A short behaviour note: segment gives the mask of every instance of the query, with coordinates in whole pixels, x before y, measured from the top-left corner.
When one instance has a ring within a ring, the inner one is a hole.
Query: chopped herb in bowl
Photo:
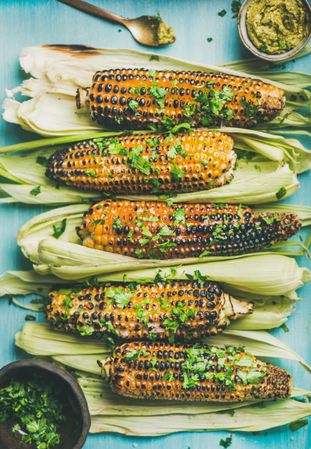
[[[12,424],[11,430],[21,441],[39,449],[51,449],[61,443],[60,428],[61,424],[66,420],[63,411],[63,405],[57,397],[59,394],[56,387],[52,383],[48,383],[38,376],[34,376],[28,380],[24,381],[11,379],[8,385],[0,388],[0,423],[4,423],[8,421]]]

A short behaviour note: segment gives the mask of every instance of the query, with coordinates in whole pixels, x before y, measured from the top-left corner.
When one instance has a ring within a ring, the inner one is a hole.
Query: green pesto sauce
[[[258,49],[268,54],[282,54],[296,47],[305,38],[309,35],[310,31],[309,13],[302,0],[253,0],[248,7],[246,18],[246,25],[249,38]]]
[[[158,40],[159,45],[163,45],[170,44],[174,42],[175,42],[176,38],[173,28],[168,25],[164,22],[160,21],[157,34]]]

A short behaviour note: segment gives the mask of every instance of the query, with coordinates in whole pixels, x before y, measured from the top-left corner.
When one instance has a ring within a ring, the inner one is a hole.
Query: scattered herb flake
[[[138,101],[132,99],[128,102],[130,103],[128,104],[130,109],[134,112],[138,112],[137,111],[139,105]]]
[[[112,299],[115,304],[119,307],[124,308],[131,299],[132,297],[132,293],[124,288],[122,287],[109,287],[111,288],[107,289],[106,294],[109,299]]]
[[[30,192],[31,195],[36,196],[40,194],[41,192],[41,186],[37,186],[33,188]]]
[[[212,37],[208,37],[206,40],[208,41],[206,42],[210,42],[209,43],[213,41],[213,38]]]
[[[66,228],[67,220],[65,217],[62,221],[54,225],[53,226],[53,231],[52,236],[57,239],[63,234]]]
[[[219,10],[218,14],[220,17],[224,17],[226,15],[227,11],[224,9],[220,11]]]
[[[219,446],[224,448],[225,449],[229,448],[231,446],[232,442],[232,435],[228,436],[230,437],[226,437],[226,439],[221,439],[219,443]]]
[[[182,178],[185,174],[185,173],[184,169],[179,167],[178,165],[174,164],[171,167],[171,174],[174,182],[180,182]]]
[[[279,199],[283,198],[286,195],[287,191],[286,186],[285,188],[284,186],[280,188],[276,194],[276,198]]]
[[[160,61],[160,57],[157,55],[154,54],[150,56],[149,59],[151,61]]]
[[[231,3],[231,10],[233,14],[232,18],[236,18],[238,16],[240,8],[241,8],[242,0],[233,0]]]
[[[289,330],[288,326],[284,323],[279,327],[286,333],[290,332],[289,331]]]
[[[122,224],[120,219],[117,215],[114,219],[112,226],[115,230],[120,232],[121,230],[122,232]]]

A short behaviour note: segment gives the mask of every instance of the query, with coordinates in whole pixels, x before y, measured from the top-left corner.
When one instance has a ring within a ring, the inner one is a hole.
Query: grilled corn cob
[[[149,283],[144,285],[135,284],[125,285],[105,285],[80,289],[63,289],[50,292],[51,303],[47,308],[47,318],[55,329],[78,333],[85,335],[112,333],[117,336],[124,339],[149,339],[153,338],[162,339],[187,338],[198,338],[219,333],[234,319],[252,312],[253,306],[249,303],[235,299],[225,292],[215,283],[203,280],[199,281],[182,281]]]
[[[114,350],[111,358],[99,363],[104,370],[113,391],[121,395],[134,398],[231,402],[238,402],[255,399],[269,399],[284,398],[289,396],[291,384],[291,377],[284,369],[262,362],[240,348],[227,347],[223,348],[203,345],[175,345],[153,342],[138,342],[127,343],[117,346]]]
[[[164,202],[144,201],[110,200],[104,200],[94,205],[84,214],[82,226],[77,231],[85,246],[106,251],[139,258],[159,258],[164,259],[205,255],[234,255],[257,251],[289,238],[299,230],[301,222],[297,215],[288,213],[271,213],[257,212],[248,207],[233,205],[198,204],[184,203],[169,205]]]
[[[93,78],[93,83],[91,87],[86,89],[78,89],[77,96],[77,104],[78,108],[85,105],[89,111],[93,119],[101,125],[126,125],[126,127],[141,128],[151,124],[173,126],[180,123],[187,122],[195,126],[205,126],[225,124],[243,127],[249,127],[257,123],[273,119],[284,107],[285,100],[284,91],[279,88],[256,79],[246,78],[218,73],[162,71],[152,72],[145,69],[116,69],[96,72]]]
[[[51,179],[82,189],[97,190],[115,194],[130,193],[155,192],[194,191],[215,188],[228,183],[233,177],[233,170],[236,158],[233,148],[233,141],[231,137],[220,132],[201,131],[167,137],[158,134],[130,135],[104,139],[95,139],[90,141],[78,143],[67,149],[58,151],[49,158],[46,174]],[[183,176],[177,176],[180,171]]]

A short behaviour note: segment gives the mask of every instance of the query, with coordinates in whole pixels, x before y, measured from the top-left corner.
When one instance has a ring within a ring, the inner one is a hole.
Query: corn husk
[[[150,416],[155,415],[167,415],[169,420],[170,415],[176,413],[184,415],[196,415],[206,413],[213,413],[218,411],[231,410],[250,405],[256,403],[256,401],[247,401],[237,404],[232,404],[228,403],[224,404],[211,402],[183,403],[176,401],[171,402],[156,400],[158,401],[143,401],[122,397],[113,393],[105,380],[97,376],[86,374],[82,372],[76,372],[78,381],[87,399],[91,416],[101,415],[130,416],[136,413],[139,408],[139,415],[146,415]],[[292,390],[292,397],[299,396],[308,396],[311,394],[306,390],[294,387]],[[64,360],[66,356],[63,356],[59,359]]]
[[[88,209],[87,205],[79,204],[51,210],[32,218],[22,226],[17,237],[17,241],[25,256],[33,262],[37,271],[43,274],[51,273],[66,279],[79,279],[115,271],[136,270],[151,267],[158,267],[169,266],[226,260],[231,258],[213,256],[201,258],[192,258],[164,260],[142,260],[117,254],[97,250],[85,247],[81,244],[76,232],[76,227],[80,225],[84,211]],[[293,250],[290,243],[286,242],[264,252],[257,253],[253,256],[265,255],[276,253],[284,255],[297,255],[302,254],[301,250]],[[66,219],[66,229],[59,239],[52,238],[53,227],[64,219]],[[308,223],[310,215],[310,209],[305,207],[303,215],[304,222]],[[251,255],[234,256],[233,260],[240,260]],[[266,205],[262,210],[270,211],[270,206]],[[291,210],[295,211],[295,206],[291,206]],[[297,212],[302,211],[299,206]]]
[[[99,359],[108,357],[111,350],[111,346],[104,342],[91,337],[86,337],[74,336],[66,334],[49,329],[48,325],[44,323],[34,323],[30,322],[24,324],[22,331],[16,333],[16,345],[27,352],[32,355],[45,356],[51,357],[64,355],[69,356],[83,356],[96,355]],[[308,370],[311,370],[305,361],[285,344],[265,331],[256,331],[236,330],[226,329],[224,332],[213,337],[207,337],[205,341],[218,346],[228,345],[244,346],[246,350],[260,357],[280,358],[297,361]],[[74,366],[71,358],[71,366],[80,369],[84,366],[80,359],[80,365]]]
[[[309,127],[310,120],[294,110],[307,107],[310,100],[310,94],[304,87],[309,80],[307,75],[296,74],[297,82],[293,83],[293,75],[284,74],[284,80],[291,79],[289,84],[282,82],[282,74],[280,73],[277,80],[275,73],[272,80],[262,77],[262,72],[250,74],[241,72],[224,66],[200,65],[167,56],[159,56],[156,61],[150,53],[123,49],[108,49],[80,48],[69,46],[38,46],[23,49],[20,59],[21,66],[32,77],[21,85],[7,92],[8,96],[4,103],[4,119],[10,122],[17,123],[27,130],[33,131],[43,135],[67,135],[99,129],[89,118],[85,112],[76,110],[74,98],[77,86],[90,86],[91,78],[96,70],[121,67],[147,67],[151,69],[194,70],[222,72],[239,76],[248,76],[261,79],[266,82],[272,82],[285,90],[288,102],[286,107],[278,117],[269,123],[262,125],[266,130],[270,127]],[[17,92],[21,92],[25,95],[32,97],[30,100],[20,103],[13,98]]]
[[[92,432],[115,431],[122,433],[137,435],[159,435],[171,433],[176,431],[199,430],[207,430],[206,423],[208,422],[208,429],[230,429],[247,431],[275,427],[309,415],[311,411],[311,407],[304,403],[290,400],[264,401],[260,409],[265,411],[262,418],[255,400],[239,404],[195,403],[197,404],[159,401],[141,401],[120,397],[111,392],[105,380],[97,376],[100,372],[96,360],[102,360],[109,356],[111,350],[104,342],[100,343],[93,338],[75,337],[50,330],[46,324],[26,323],[21,331],[16,336],[16,345],[30,354],[51,357],[58,363],[75,370],[77,377],[86,397],[92,418]],[[294,360],[302,364],[305,368],[310,369],[300,357],[277,339],[265,332],[227,331],[223,334],[207,340],[213,344],[221,346],[229,343],[245,346],[246,350],[251,352],[260,357],[276,357]],[[310,395],[307,391],[293,387],[292,396]],[[145,421],[154,423],[154,429],[144,426]],[[246,410],[246,414],[238,415],[242,409]],[[223,412],[219,416],[216,412]]]
[[[237,128],[224,128],[235,140],[235,148],[242,150],[242,154],[238,161],[234,179],[230,184],[206,191],[178,194],[172,198],[174,202],[208,201],[237,203],[244,202],[255,204],[277,201],[277,192],[282,188],[286,189],[286,197],[294,193],[300,185],[295,174],[308,170],[311,166],[311,152],[304,147],[299,141],[258,131],[245,130]],[[71,204],[97,200],[101,195],[97,192],[89,192],[63,186],[61,189],[45,176],[45,168],[37,162],[39,157],[48,157],[57,149],[67,147],[69,138],[50,138],[37,141],[14,145],[0,149],[4,156],[0,157],[0,175],[9,182],[0,182],[0,202],[22,202],[30,204]],[[118,198],[141,199],[161,199],[156,195],[119,195]],[[251,160],[243,158],[243,151],[251,152],[255,155]],[[110,136],[114,133],[109,132],[92,135],[96,137]],[[40,192],[37,196],[31,193],[35,186],[40,186]],[[71,139],[75,141],[80,136],[76,136]],[[89,134],[80,137],[88,138]]]
[[[311,408],[310,404],[288,399],[271,402],[264,402],[264,407],[251,405],[251,406],[235,409],[234,415],[223,413],[219,414],[215,413],[203,414],[193,416],[177,414],[169,417],[165,416],[144,416],[140,418],[134,417],[123,417],[117,421],[114,416],[97,415],[92,417],[90,433],[107,432],[115,432],[127,435],[138,436],[159,436],[177,432],[217,430],[222,430],[248,432],[260,431],[284,425],[311,415]]]
[[[47,303],[46,298],[50,290],[51,290],[59,285],[59,279],[51,277],[47,279],[33,272],[7,272],[0,279],[0,298],[9,295],[12,299],[13,304],[25,309],[33,311],[44,311]],[[253,313],[230,323],[230,329],[245,330],[259,330],[276,328],[285,323],[289,315],[294,311],[295,305],[295,297],[277,296],[271,297],[252,295],[243,294],[238,298],[254,302],[254,309]],[[38,294],[42,297],[42,301],[35,304],[29,303],[23,298],[18,299],[15,297],[21,295],[25,296],[30,294]],[[63,285],[69,286],[73,284],[68,282]]]

